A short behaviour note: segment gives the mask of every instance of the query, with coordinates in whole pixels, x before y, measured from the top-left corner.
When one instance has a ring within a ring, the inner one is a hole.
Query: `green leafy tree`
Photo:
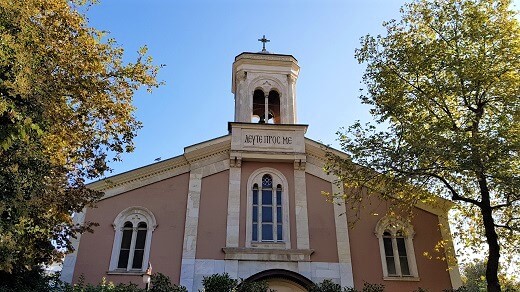
[[[361,47],[355,51],[359,63],[367,64],[363,80],[367,89],[360,94],[362,102],[371,106],[371,112],[377,123],[363,125],[358,122],[339,133],[340,146],[351,156],[351,160],[331,155],[331,171],[336,172],[346,184],[344,197],[352,209],[361,208],[363,198],[374,194],[393,200],[408,213],[418,201],[434,202],[429,194],[436,194],[456,203],[458,208],[456,232],[471,253],[487,250],[486,278],[488,291],[500,291],[498,273],[500,256],[509,261],[518,258],[520,210],[520,76],[520,33],[519,22],[509,0],[418,0],[402,6],[402,20],[385,22],[386,36],[366,36],[361,39]]]
[[[159,86],[156,77],[158,67],[153,65],[151,57],[146,57],[146,48],[141,49],[134,63],[123,63],[123,49],[101,32],[89,27],[86,18],[77,9],[87,1],[47,0],[26,0],[22,1],[0,0],[0,219],[0,282],[6,283],[15,281],[16,276],[61,259],[66,251],[72,251],[70,240],[77,233],[89,230],[92,224],[88,222],[81,226],[73,224],[71,214],[81,211],[85,206],[92,205],[101,194],[85,188],[83,181],[99,177],[108,169],[107,162],[120,158],[121,153],[133,150],[133,140],[140,125],[133,115],[132,99],[134,92],[143,86],[149,89]]]
[[[150,291],[153,292],[187,292],[187,289],[183,286],[179,286],[171,283],[171,281],[169,277],[161,273],[156,273],[152,275],[151,280],[151,287]]]
[[[222,274],[214,274],[209,276],[205,276],[202,281],[204,289],[204,291],[227,292],[236,291],[235,288],[239,285],[239,280],[231,278],[226,272]]]
[[[486,270],[486,262],[481,260],[475,260],[477,261],[464,265],[462,272],[462,278],[466,291],[474,292],[485,291],[486,289],[486,280],[485,276]],[[503,273],[502,271],[499,271],[499,279],[502,287],[504,291],[520,291],[520,282],[516,279]]]
[[[236,279],[231,278],[227,272],[222,274],[214,274],[209,276],[205,276],[202,281],[203,287],[203,291],[220,292],[274,292],[273,290],[269,290],[269,284],[265,281],[257,281],[253,282]]]
[[[346,289],[342,288],[340,284],[335,283],[332,281],[328,279],[325,280],[315,285],[308,290],[311,292],[338,292],[349,291]],[[355,291],[350,291],[353,292]]]
[[[341,287],[341,285],[336,283],[329,279],[326,279],[321,282],[316,284],[309,289],[310,292],[360,292],[353,287]],[[363,287],[361,291],[364,292],[383,292],[385,286],[381,284],[373,284],[364,282]]]

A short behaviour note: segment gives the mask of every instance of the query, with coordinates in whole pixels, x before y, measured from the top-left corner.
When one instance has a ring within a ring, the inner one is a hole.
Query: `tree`
[[[245,281],[242,279],[232,279],[228,273],[221,274],[212,274],[212,275],[203,277],[203,291],[226,292],[275,292],[269,289],[269,284],[265,281],[254,281],[256,282]]]
[[[486,290],[486,281],[485,279],[486,265],[485,261],[477,260],[473,262],[465,265],[462,270],[462,275],[465,288],[466,291],[477,291],[475,292]],[[520,283],[514,278],[510,277],[499,271],[499,277],[501,285],[504,291],[520,291]]]
[[[361,39],[361,47],[356,50],[356,59],[367,66],[363,78],[366,89],[360,96],[362,102],[371,106],[371,114],[376,118],[376,124],[358,122],[339,133],[341,148],[351,156],[351,161],[331,155],[330,171],[335,172],[346,184],[345,199],[355,207],[362,198],[362,190],[393,199],[402,206],[412,206],[419,201],[428,201],[432,193],[455,202],[459,209],[458,230],[463,242],[480,252],[482,243],[487,245],[488,255],[486,273],[488,291],[500,291],[498,272],[500,255],[518,259],[519,234],[520,144],[520,30],[515,11],[511,10],[509,0],[418,0],[402,6],[402,20],[385,22],[386,35],[373,37],[368,35]]]
[[[112,39],[105,40],[105,34],[89,27],[86,18],[78,10],[89,1],[45,0],[28,0],[22,1],[0,0],[0,166],[0,282],[12,281],[16,276],[59,260],[72,248],[70,240],[78,232],[88,231],[93,224],[75,225],[72,221],[71,214],[79,212],[86,206],[93,204],[102,194],[85,188],[84,180],[98,178],[109,169],[107,163],[112,160],[119,160],[121,153],[134,150],[132,141],[141,125],[133,115],[132,97],[135,91],[144,86],[150,90],[160,84],[155,80],[159,67],[152,65],[152,59],[146,56],[146,47],[140,49],[136,62],[126,64],[123,60],[124,50]]]

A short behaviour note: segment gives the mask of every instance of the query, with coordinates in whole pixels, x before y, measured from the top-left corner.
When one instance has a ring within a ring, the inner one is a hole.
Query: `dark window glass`
[[[254,241],[258,241],[258,227],[257,223],[253,223],[252,234],[252,240]]]
[[[258,217],[258,208],[257,206],[253,206],[253,222],[259,222],[257,221]]]
[[[137,233],[135,248],[136,249],[144,249],[146,238],[147,230],[145,229],[139,229]]]
[[[131,222],[125,222],[123,229],[123,232],[121,242],[119,257],[118,262],[118,266],[116,267],[125,269],[127,268],[129,256],[133,230]]]
[[[132,236],[132,232],[133,230],[132,225],[130,222],[126,222],[123,229],[123,234],[121,244],[121,249],[130,249],[131,242]]]
[[[276,195],[276,203],[277,205],[281,205],[282,203],[282,194],[281,187],[282,186],[278,185]]]
[[[253,188],[253,204],[258,204],[258,186],[255,184]]]
[[[262,188],[272,188],[272,177],[269,175],[267,174],[262,177]]]
[[[133,259],[132,266],[133,269],[140,269],[142,268],[145,244],[147,232],[147,224],[141,221],[138,225],[138,229],[137,233],[135,246]]]
[[[134,252],[134,254],[132,266],[133,269],[141,269],[142,267],[143,260],[144,250],[137,250],[137,248]]]
[[[282,224],[278,224],[277,227],[277,239],[278,241],[282,241],[283,239],[283,228]]]
[[[281,207],[277,207],[277,222],[280,223],[283,221],[282,218],[282,209]]]
[[[406,250],[405,239],[401,237],[397,238],[396,238],[399,256],[400,263],[401,267],[401,271],[402,275],[410,275],[410,271],[409,269],[407,255]]]
[[[400,257],[400,259],[401,271],[402,275],[409,276],[410,274],[410,272],[408,264],[407,257]]]
[[[273,225],[271,224],[262,224],[262,240],[265,241],[272,241],[273,239]]]
[[[393,251],[392,242],[391,238],[387,237],[384,237],[383,239],[385,254],[387,256],[393,256]]]
[[[129,252],[131,251],[127,250],[121,250],[119,256],[118,265],[117,267],[119,268],[126,269],[128,264]]]
[[[262,205],[272,205],[272,191],[270,190],[262,190]]]
[[[387,268],[389,276],[390,275],[394,275],[398,274],[396,272],[395,264],[393,256],[387,256],[386,258],[387,264]]]
[[[273,222],[273,220],[272,207],[270,206],[264,207],[263,205],[262,210],[262,222]]]
[[[405,242],[404,238],[396,238],[398,250],[399,256],[403,256],[405,257],[407,256],[406,251]]]

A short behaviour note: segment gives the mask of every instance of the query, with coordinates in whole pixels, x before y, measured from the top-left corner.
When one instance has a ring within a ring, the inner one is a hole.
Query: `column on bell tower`
[[[243,53],[237,56],[233,65],[232,91],[235,95],[235,122],[250,123],[295,124],[297,120],[296,109],[296,101],[295,86],[299,71],[299,67],[295,58],[290,55],[271,54],[263,52],[259,53]]]

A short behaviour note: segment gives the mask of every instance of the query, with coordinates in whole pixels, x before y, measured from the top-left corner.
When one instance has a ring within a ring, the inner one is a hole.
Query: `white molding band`
[[[196,252],[196,247],[199,213],[201,189],[202,177],[202,168],[190,171],[189,188],[187,202],[184,235],[181,269],[180,284],[190,289],[193,285],[194,267],[194,263]]]
[[[60,280],[68,283],[72,283],[75,268],[77,257],[81,236],[81,234],[77,234],[76,238],[71,238],[72,245],[74,249],[73,252],[66,255],[64,260],[60,277]],[[83,224],[85,219],[86,213],[86,207],[80,212],[74,214],[73,219],[73,224]]]
[[[344,201],[339,201],[336,198],[333,202],[334,209],[335,229],[337,241],[338,256],[340,267],[340,283],[342,287],[354,287],[351,254],[346,211],[346,206]],[[343,194],[343,185],[332,182],[332,190],[333,194]]]
[[[231,167],[229,174],[229,184],[228,207],[227,218],[226,241],[226,247],[238,247],[239,241],[240,207],[240,198],[241,176],[241,167]]]
[[[296,229],[297,249],[309,249],[310,246],[309,241],[309,231],[307,203],[306,184],[305,170],[294,169],[295,197],[295,203],[296,225]]]
[[[439,220],[439,226],[441,234],[443,240],[447,241],[445,249],[449,273],[452,286],[453,289],[457,289],[463,285],[459,268],[455,253],[455,250],[453,244],[453,240],[451,234],[449,223],[446,215],[441,215],[443,216],[438,216]]]

